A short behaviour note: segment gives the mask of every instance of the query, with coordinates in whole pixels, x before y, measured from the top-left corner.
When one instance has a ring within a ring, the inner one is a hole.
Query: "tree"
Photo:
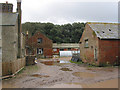
[[[43,23],[37,22],[35,23],[27,22],[22,25],[23,31],[25,34],[28,30],[29,34],[29,38],[30,37],[35,34],[35,33],[39,31],[45,35],[52,40],[53,40],[54,43],[78,43],[81,37],[85,27],[85,23],[81,23],[77,22],[79,23],[76,22],[72,24],[67,23],[69,24],[59,25],[55,25],[52,23]]]

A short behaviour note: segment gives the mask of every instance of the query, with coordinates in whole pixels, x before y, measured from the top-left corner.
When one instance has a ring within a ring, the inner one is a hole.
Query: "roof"
[[[120,24],[116,23],[88,23],[88,24],[96,34],[98,38],[99,37],[101,39],[120,39],[120,33],[118,33],[118,27]],[[119,34],[119,35],[118,36],[118,34]]]
[[[53,48],[79,48],[79,44],[77,43],[63,43],[61,44],[53,43]]]
[[[16,25],[16,23],[18,15],[17,13],[2,13],[2,22],[0,22],[0,26],[11,26]]]

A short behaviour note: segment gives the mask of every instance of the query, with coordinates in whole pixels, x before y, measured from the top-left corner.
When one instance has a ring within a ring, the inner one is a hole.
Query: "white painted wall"
[[[60,51],[60,57],[71,57],[72,55],[72,51]]]

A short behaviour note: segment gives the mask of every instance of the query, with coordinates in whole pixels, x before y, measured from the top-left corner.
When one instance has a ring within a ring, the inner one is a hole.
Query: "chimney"
[[[22,26],[21,22],[22,20],[22,16],[21,3],[22,0],[17,0],[17,6],[18,20],[18,57],[21,57],[22,53],[22,48],[21,44],[22,44],[21,40]]]
[[[21,10],[21,3],[22,1],[21,0],[17,0],[17,12],[19,13]]]
[[[6,4],[8,4],[8,1],[6,1]]]
[[[27,30],[26,35],[26,45],[28,41],[28,34],[29,34]]]

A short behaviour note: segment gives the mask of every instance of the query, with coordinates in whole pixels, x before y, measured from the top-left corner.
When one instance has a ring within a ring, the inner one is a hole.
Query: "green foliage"
[[[23,24],[22,25],[22,29],[25,34],[28,30],[29,34],[28,36],[30,37],[34,35],[35,33],[39,31],[45,35],[52,40],[53,40],[53,43],[78,43],[81,37],[85,27],[85,23],[78,23],[80,22],[71,24],[67,23],[69,24],[59,25],[55,25],[52,23],[39,23],[41,22],[37,23],[37,22],[35,23],[27,22]]]
[[[93,36],[96,36],[96,34],[93,30]]]

